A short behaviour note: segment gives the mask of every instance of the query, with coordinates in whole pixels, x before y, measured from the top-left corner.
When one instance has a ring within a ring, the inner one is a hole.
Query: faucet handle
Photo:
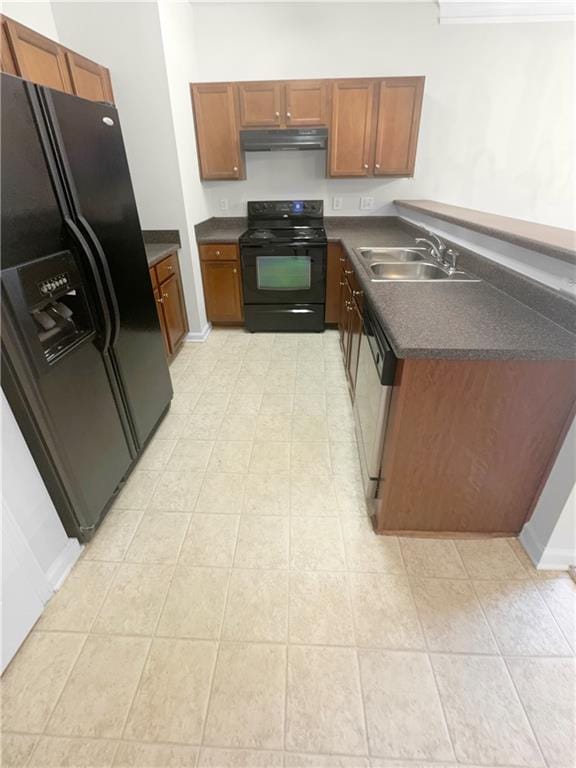
[[[448,248],[445,253],[445,257],[447,265],[452,269],[450,270],[456,270],[456,261],[460,254],[458,251],[452,248]]]

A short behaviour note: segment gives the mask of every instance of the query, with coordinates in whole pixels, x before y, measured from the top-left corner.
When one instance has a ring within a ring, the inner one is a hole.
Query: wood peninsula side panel
[[[374,526],[378,533],[397,531],[431,533],[518,533],[531,514],[576,410],[576,361],[432,360],[400,360],[394,391],[382,468],[383,481],[379,489]]]

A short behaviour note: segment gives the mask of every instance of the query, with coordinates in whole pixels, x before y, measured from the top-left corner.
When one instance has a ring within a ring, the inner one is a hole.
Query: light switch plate
[[[229,207],[229,203],[227,198],[221,198],[219,202],[219,207],[221,211],[227,211]]]
[[[374,207],[374,197],[364,196],[360,198],[360,210],[372,210]]]
[[[332,200],[332,209],[335,210],[341,210],[342,208],[343,201],[342,197],[333,197]]]

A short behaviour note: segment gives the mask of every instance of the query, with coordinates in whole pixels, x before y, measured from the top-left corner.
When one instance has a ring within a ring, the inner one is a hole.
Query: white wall
[[[158,6],[153,2],[54,2],[53,10],[60,40],[64,44],[110,68],[115,99],[121,122],[142,229],[179,229],[182,242],[180,258],[187,309],[191,331],[200,333],[206,324],[202,295],[196,288],[200,283],[195,274],[197,270],[195,246],[187,213],[190,209],[190,200],[185,204],[182,187],[180,163],[172,111],[171,92],[168,81]],[[199,205],[196,221],[205,218],[205,210]]]
[[[376,213],[388,212],[387,204],[395,198],[427,198],[564,227],[574,226],[573,97],[573,32],[571,23],[438,25],[436,5],[349,4],[330,5],[194,5],[194,42],[201,81],[393,75],[426,75],[426,83],[415,178],[411,180],[326,180],[321,154],[249,155],[246,182],[212,182],[206,185],[212,215],[222,215],[217,202],[222,198],[230,200],[230,215],[243,213],[245,200],[294,194],[329,200],[334,194],[345,198],[341,215],[357,215],[360,193],[376,197]]]
[[[188,286],[195,291],[195,303],[198,308],[198,316],[194,323],[194,335],[198,338],[203,338],[208,329],[204,305],[200,265],[193,225],[209,216],[204,188],[200,180],[189,84],[197,79],[197,64],[196,51],[190,43],[193,38],[193,19],[188,2],[173,2],[169,0],[160,0],[158,7],[164,51],[179,169],[179,174],[183,197],[185,214],[192,255],[190,263],[191,271]]]
[[[537,566],[543,569],[564,569],[571,565],[576,565],[576,488],[574,481],[576,462],[576,419],[571,426],[531,518],[524,527],[520,535],[520,540]]]
[[[1,594],[2,640],[0,667],[4,668],[30,630],[53,593],[60,585],[80,553],[80,546],[77,540],[68,538],[8,403],[2,391],[0,416],[2,425],[1,435],[2,455],[1,469],[2,487],[2,586]]]

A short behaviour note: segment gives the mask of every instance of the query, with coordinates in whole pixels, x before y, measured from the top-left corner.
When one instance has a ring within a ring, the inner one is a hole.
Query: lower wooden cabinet
[[[336,324],[339,320],[340,294],[340,279],[342,267],[344,260],[342,248],[338,243],[329,243],[327,251],[326,287],[325,310],[325,322],[329,324]]]
[[[167,356],[170,360],[177,352],[188,332],[188,327],[186,311],[181,282],[177,255],[173,252],[149,269],[159,319],[164,341]]]
[[[363,293],[356,279],[354,271],[348,258],[342,255],[339,287],[338,325],[344,365],[352,398],[354,397],[358,369],[360,345],[363,326]]]
[[[234,324],[243,322],[243,304],[241,282],[241,270],[237,246],[228,244],[211,244],[200,246],[200,253],[206,310],[208,321],[215,323]],[[224,260],[223,256],[229,257]]]

